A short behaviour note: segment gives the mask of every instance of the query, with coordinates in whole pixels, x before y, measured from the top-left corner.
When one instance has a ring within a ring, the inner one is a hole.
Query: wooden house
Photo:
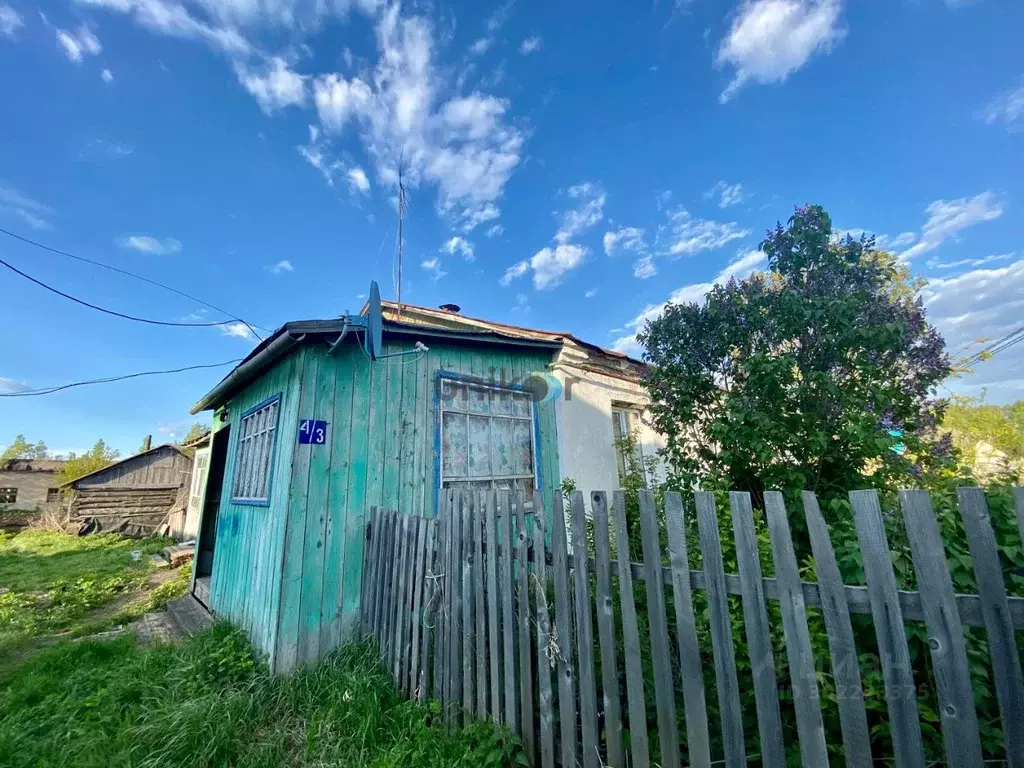
[[[213,435],[192,592],[216,614],[242,626],[279,673],[313,661],[353,636],[358,621],[364,533],[371,505],[384,506],[410,513],[436,515],[440,488],[540,489],[549,507],[564,474],[560,465],[559,383],[553,373],[566,337],[493,324],[485,327],[466,322],[425,322],[427,310],[376,304],[356,318],[287,323],[268,338],[193,407],[192,413],[213,409]],[[611,457],[604,487],[616,486],[611,420],[602,446]],[[375,313],[379,340],[372,341]]]
[[[143,451],[104,468],[69,481],[62,486],[68,499],[69,517],[65,528],[71,532],[114,532],[129,536],[142,536],[165,532],[179,539],[184,537],[186,525],[185,514],[191,481],[193,459],[190,453],[175,445],[167,444]]]
[[[38,459],[16,458],[0,462],[0,511],[16,510],[37,511],[55,507],[60,499],[54,476],[64,467],[64,459]]]

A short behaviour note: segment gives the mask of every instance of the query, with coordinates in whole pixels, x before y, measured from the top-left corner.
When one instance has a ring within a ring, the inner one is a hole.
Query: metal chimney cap
[[[455,314],[457,314],[461,311],[461,307],[459,305],[452,303],[446,303],[439,306],[441,310]]]

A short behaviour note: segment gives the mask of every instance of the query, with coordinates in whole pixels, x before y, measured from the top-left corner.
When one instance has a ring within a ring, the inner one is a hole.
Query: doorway
[[[221,499],[231,427],[229,425],[213,434],[210,455],[198,540],[193,591],[194,596],[208,608],[210,607],[210,580],[213,570]]]

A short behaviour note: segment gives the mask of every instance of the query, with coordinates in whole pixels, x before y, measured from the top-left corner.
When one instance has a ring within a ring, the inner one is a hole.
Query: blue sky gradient
[[[360,308],[369,280],[378,279],[385,297],[395,297],[396,179],[400,163],[407,181],[403,298],[416,304],[460,303],[467,314],[572,333],[596,343],[634,352],[633,334],[669,300],[697,300],[711,283],[764,266],[757,245],[764,231],[804,202],[823,204],[843,230],[875,232],[929,282],[923,298],[955,354],[978,337],[999,338],[1024,319],[1024,59],[1024,4],[994,0],[748,0],[639,3],[388,3],[381,0],[81,0],[65,3],[0,0],[0,228],[167,283],[269,329],[294,319],[331,317]],[[0,270],[0,392],[242,357],[255,343],[244,328],[157,328],[99,315]],[[0,444],[21,433],[58,451],[84,450],[99,436],[128,453],[150,432],[158,442],[181,436],[191,420],[186,411],[227,369],[89,387],[36,398],[0,398]],[[0,236],[0,258],[61,289],[120,312],[174,321],[220,321],[224,316],[148,285]],[[1024,344],[1007,350],[951,389],[1004,403],[1024,397]]]

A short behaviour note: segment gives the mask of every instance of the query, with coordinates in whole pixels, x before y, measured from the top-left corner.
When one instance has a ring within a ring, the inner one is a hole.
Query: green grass
[[[113,601],[143,590],[152,568],[149,556],[166,546],[170,540],[162,538],[128,540],[112,534],[78,537],[51,531],[24,531],[14,535],[0,533],[0,665],[12,651],[24,647],[36,639],[63,633],[78,635],[106,628],[110,621],[99,622],[91,615]],[[132,557],[133,551],[142,552],[138,561]]]
[[[0,766],[237,766],[242,767],[321,766],[418,768],[422,766],[506,766],[527,764],[516,739],[484,722],[450,733],[438,717],[436,705],[423,707],[402,699],[377,661],[374,649],[360,644],[344,647],[319,665],[287,677],[273,676],[255,657],[241,632],[220,624],[176,646],[141,650],[128,638],[60,644],[41,651],[0,686]]]

